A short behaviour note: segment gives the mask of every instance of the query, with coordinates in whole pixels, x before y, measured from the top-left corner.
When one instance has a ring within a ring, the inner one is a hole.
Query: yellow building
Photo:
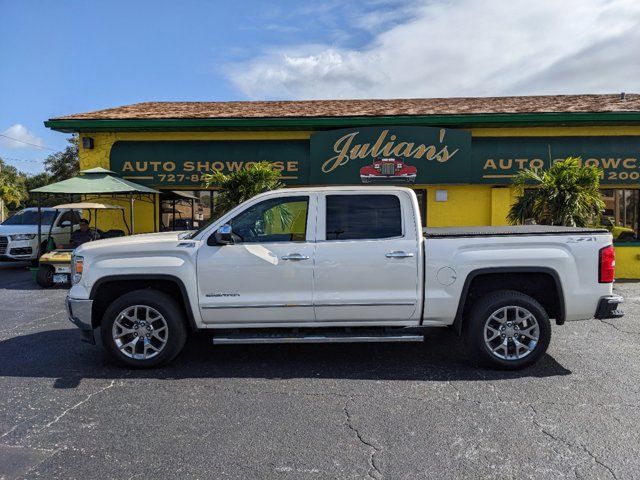
[[[202,189],[202,175],[216,168],[229,172],[257,161],[272,161],[281,172],[282,181],[289,185],[401,184],[416,189],[423,213],[423,222],[429,226],[503,225],[514,195],[510,179],[523,167],[545,167],[568,156],[580,156],[585,164],[599,166],[606,209],[604,219],[617,237],[618,278],[640,278],[640,242],[638,236],[640,166],[640,94],[389,100],[350,100],[270,102],[152,102],[54,118],[44,122],[49,129],[79,134],[81,170],[99,166],[113,171],[123,177],[165,192],[155,220],[152,205],[139,204],[136,208],[136,233],[153,230],[155,224],[169,229],[196,226],[209,218],[215,193]]]

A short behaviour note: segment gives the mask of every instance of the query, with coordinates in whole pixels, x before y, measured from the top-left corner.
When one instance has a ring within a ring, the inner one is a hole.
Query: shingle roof
[[[231,118],[346,117],[455,115],[484,114],[557,113],[640,112],[640,94],[626,94],[622,99],[620,94],[602,94],[598,95],[569,95],[533,96],[454,98],[403,99],[276,101],[198,102],[148,102],[58,117],[51,120],[89,120],[182,119]]]

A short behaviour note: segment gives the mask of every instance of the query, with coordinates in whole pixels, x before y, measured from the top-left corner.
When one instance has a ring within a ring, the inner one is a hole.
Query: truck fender
[[[453,327],[458,334],[462,334],[463,324],[463,315],[467,302],[470,288],[474,279],[480,275],[493,274],[515,274],[538,273],[546,274],[551,276],[554,282],[560,305],[560,312],[556,320],[556,324],[560,325],[564,324],[565,318],[565,306],[563,290],[559,275],[554,269],[546,267],[490,267],[470,271],[466,278],[461,293],[458,306],[454,320]]]
[[[176,286],[179,290],[182,298],[178,300],[185,310],[188,323],[191,331],[197,331],[198,329],[192,309],[188,292],[182,280],[177,276],[166,274],[153,274],[149,275],[143,274],[129,274],[125,275],[112,275],[103,277],[97,280],[92,287],[90,294],[90,299],[95,300],[102,285],[112,282],[138,281],[142,282],[153,281],[163,281],[170,282]],[[95,327],[101,319],[92,318]],[[154,287],[150,285],[152,289]]]

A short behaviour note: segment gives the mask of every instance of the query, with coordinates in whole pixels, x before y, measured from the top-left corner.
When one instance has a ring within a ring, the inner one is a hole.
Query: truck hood
[[[140,234],[94,241],[86,243],[77,248],[74,252],[78,255],[108,252],[142,251],[140,250],[151,251],[165,250],[176,246],[181,241],[179,236],[186,232],[173,232],[165,232],[146,234]]]
[[[38,229],[37,225],[0,225],[0,236],[5,236],[19,234],[37,234]],[[47,235],[49,230],[49,225],[43,225],[42,230],[42,235]]]

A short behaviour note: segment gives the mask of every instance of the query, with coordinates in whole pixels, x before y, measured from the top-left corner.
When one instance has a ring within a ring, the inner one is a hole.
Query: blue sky
[[[226,69],[228,65],[242,62],[267,48],[304,43],[324,43],[342,30],[344,20],[360,8],[345,6],[345,2],[331,2],[305,7],[301,1],[281,1],[271,4],[261,1],[139,1],[133,0],[100,2],[60,0],[52,1],[0,0],[0,133],[17,124],[25,127],[36,139],[15,128],[5,134],[57,150],[65,146],[65,135],[45,129],[42,122],[50,117],[144,101],[161,100],[235,100],[248,98],[233,83]],[[41,160],[51,151],[5,140],[0,147],[0,157],[26,171],[39,171]],[[339,38],[341,43],[355,48],[367,41],[367,33],[355,29]]]
[[[65,145],[65,135],[46,129],[41,122],[51,117],[144,101],[405,97],[460,96],[637,91],[640,74],[640,2],[633,0],[511,0],[474,0],[258,1],[146,0],[74,1],[0,0],[0,133],[40,146],[36,147],[0,137],[0,157],[28,172],[40,172],[42,158]]]

